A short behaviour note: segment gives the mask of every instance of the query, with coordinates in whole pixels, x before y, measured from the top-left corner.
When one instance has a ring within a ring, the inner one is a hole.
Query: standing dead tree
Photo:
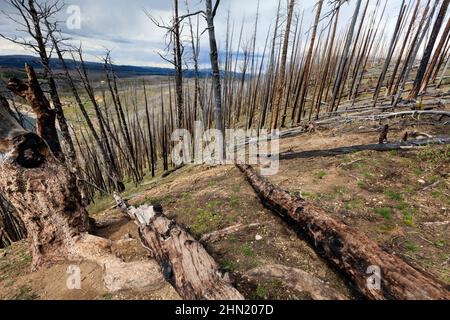
[[[19,30],[31,37],[31,41],[26,37],[21,39],[16,37],[11,38],[1,34],[0,36],[16,44],[18,44],[35,52],[39,55],[41,63],[44,69],[44,75],[48,81],[50,95],[63,139],[67,149],[67,157],[69,161],[70,169],[75,172],[78,171],[78,167],[74,145],[69,130],[66,118],[65,118],[61,101],[58,92],[57,87],[50,64],[50,54],[52,45],[49,38],[49,32],[45,30],[45,21],[56,14],[62,9],[62,5],[57,1],[53,1],[37,2],[33,0],[24,1],[18,0],[8,0],[8,3],[14,8],[15,12],[11,14],[5,13],[8,18],[18,26],[24,28]],[[64,160],[64,156],[61,151],[53,153],[61,160]]]
[[[336,79],[335,80],[332,99],[330,109],[330,111],[335,111],[337,108],[336,104],[340,90],[342,85],[342,81],[344,77],[345,70],[347,66],[349,55],[350,48],[353,40],[354,32],[358,18],[361,6],[362,0],[357,0],[357,2],[348,33],[341,59]]]
[[[205,16],[206,18],[209,36],[210,51],[210,55],[212,74],[213,85],[215,101],[214,111],[215,117],[215,124],[217,130],[223,133],[222,106],[222,93],[221,86],[217,44],[215,32],[214,21],[215,16],[219,5],[221,0],[217,0],[213,9],[211,0],[205,0],[206,4],[206,11]]]
[[[449,39],[450,29],[450,19],[448,19],[443,33],[442,34],[441,39],[435,51],[433,58],[430,63],[428,67],[427,71],[424,76],[422,82],[421,91],[426,91],[432,75],[433,71],[436,67],[436,72],[439,72],[440,66],[440,65],[443,61],[443,59],[441,59],[441,63],[438,63],[439,57],[445,46],[446,42],[448,42],[450,38]],[[442,54],[442,57],[446,57],[445,50]]]
[[[49,102],[41,88],[38,82],[36,74],[34,70],[31,66],[27,65],[26,64],[25,69],[28,76],[28,83],[24,84],[21,80],[14,78],[9,80],[7,87],[15,94],[25,99],[31,106],[36,117],[36,127],[38,135],[42,137],[48,145],[55,156],[62,155],[62,151],[57,130],[54,124],[56,117],[56,113],[51,107]]]
[[[445,18],[448,7],[450,3],[450,0],[444,0],[439,11],[438,15],[436,19],[427,45],[414,81],[413,87],[409,95],[409,99],[416,99],[419,93],[426,70],[430,59],[438,36],[442,25]]]
[[[178,0],[173,0],[174,18],[173,34],[174,46],[174,53],[175,77],[176,101],[177,119],[177,124],[178,128],[183,128],[184,121],[183,82],[183,78],[182,57],[183,53],[182,51],[181,36],[179,18],[179,5]]]
[[[285,86],[286,72],[287,56],[288,52],[292,21],[293,17],[295,4],[295,0],[289,0],[288,11],[283,44],[280,67],[279,75],[276,92],[276,96],[274,105],[274,109],[272,115],[272,129],[276,130],[278,127],[278,120]]]

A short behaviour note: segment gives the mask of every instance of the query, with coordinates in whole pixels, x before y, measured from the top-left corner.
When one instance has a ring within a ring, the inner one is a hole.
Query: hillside
[[[29,64],[38,70],[43,69],[38,57],[26,55],[0,55],[0,74],[2,78],[6,79],[12,76],[23,73],[22,71],[25,64]],[[173,68],[146,67],[123,65],[114,65],[113,68],[118,76],[126,78],[130,77],[153,76],[172,76],[176,73]],[[94,73],[104,73],[104,64],[102,63],[85,61],[87,71]],[[50,58],[50,67],[56,72],[61,71],[62,67],[58,58]],[[76,71],[76,63],[70,59],[66,59],[66,64],[71,71]],[[189,78],[194,76],[193,70],[185,70],[184,75]],[[200,70],[201,77],[206,76],[211,72],[208,70]]]

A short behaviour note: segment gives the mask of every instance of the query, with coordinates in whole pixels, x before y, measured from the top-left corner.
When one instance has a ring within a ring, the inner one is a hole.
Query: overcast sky
[[[86,60],[95,61],[105,52],[105,48],[112,49],[113,63],[120,64],[147,66],[168,66],[158,55],[157,52],[164,53],[165,44],[164,39],[165,31],[155,26],[144,13],[144,8],[153,16],[159,18],[163,21],[169,22],[171,17],[173,0],[65,0],[66,7],[70,5],[77,5],[81,10],[81,28],[77,30],[69,30],[66,26],[66,21],[69,16],[65,11],[61,13],[58,20],[62,20],[63,31],[76,43],[82,43],[86,56]],[[228,11],[230,11],[231,23],[235,29],[235,51],[241,22],[245,19],[244,36],[249,39],[253,31],[258,1],[254,0],[222,0],[218,12],[215,23],[217,36],[220,48],[224,48]],[[257,49],[262,50],[269,30],[274,25],[278,3],[278,0],[261,0],[260,4],[257,43]],[[304,33],[308,29],[314,16],[315,0],[297,0],[297,12],[304,10]],[[0,38],[0,54],[29,54],[31,52]],[[17,26],[7,20],[2,13],[0,19],[0,33],[10,36],[18,35]],[[402,0],[388,0],[386,15],[391,21],[395,22]],[[344,5],[341,21],[343,27],[349,22],[356,0],[350,0],[350,4]],[[202,37],[202,47],[201,60],[203,65],[208,62],[207,39],[207,32]],[[204,0],[189,0],[190,11],[195,11],[204,7]],[[7,0],[0,0],[0,10],[7,12],[13,12],[12,8],[7,4]],[[183,4],[180,9],[180,15],[187,11],[184,5],[185,0],[179,0]],[[184,39],[188,42],[188,27],[184,27]],[[286,0],[282,0],[282,12],[286,11]],[[376,0],[370,0],[371,6],[375,6]],[[205,24],[201,17],[201,32]],[[186,56],[190,53],[186,49]]]

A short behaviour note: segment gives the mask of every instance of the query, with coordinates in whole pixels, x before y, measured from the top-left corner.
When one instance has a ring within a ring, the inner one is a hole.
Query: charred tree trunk
[[[269,182],[260,177],[252,167],[247,165],[238,165],[239,169],[245,174],[248,180],[265,205],[278,214],[296,224],[302,234],[311,244],[317,252],[349,277],[366,297],[370,299],[398,299],[402,300],[423,299],[450,299],[450,293],[445,285],[429,274],[415,269],[396,256],[383,251],[380,247],[363,234],[352,228],[332,218],[322,209],[310,202],[292,195],[288,192],[276,187]],[[369,286],[370,275],[368,273],[371,267],[379,268],[381,285],[379,290],[375,287]]]
[[[294,10],[295,4],[295,0],[290,0],[288,8],[288,12],[286,24],[286,28],[284,38],[282,51],[278,82],[275,95],[276,95],[275,99],[274,108],[272,116],[272,125],[271,129],[276,130],[278,127],[278,122],[280,109],[285,86],[286,70],[287,58],[291,28]]]
[[[218,52],[215,32],[214,21],[214,17],[218,6],[221,0],[216,0],[216,3],[214,9],[212,7],[212,0],[206,0],[206,17],[208,28],[209,36],[210,52],[210,56],[212,73],[213,87],[214,91],[215,103],[214,109],[216,129],[220,131],[222,134],[224,133],[222,115],[222,92],[221,85],[220,72],[218,58]],[[223,148],[223,152],[225,152],[225,148]]]
[[[8,83],[7,87],[15,94],[25,99],[31,106],[36,117],[37,134],[44,139],[50,148],[51,152],[60,160],[64,158],[55,125],[56,116],[55,111],[51,109],[49,101],[45,96],[39,84],[33,67],[26,65],[25,67],[28,77],[28,82],[25,84],[18,79],[13,78]]]
[[[31,243],[33,262],[33,269],[37,268],[47,261],[66,257],[69,253],[75,237],[88,230],[89,222],[87,214],[81,203],[81,197],[76,185],[76,178],[68,172],[66,167],[54,157],[47,144],[39,135],[25,131],[16,121],[5,108],[1,107],[0,112],[0,151],[6,153],[6,157],[0,164],[0,191],[6,199],[16,210],[26,227]],[[54,128],[54,113],[52,117],[38,122],[42,134],[47,128]],[[38,96],[33,95],[29,98],[33,103],[35,109],[46,105],[43,95]]]
[[[414,99],[418,96],[422,83],[426,70],[434,48],[440,30],[445,18],[449,4],[450,4],[450,0],[444,0],[432,30],[431,35],[426,48],[419,67],[414,84],[409,96],[410,99]]]
[[[54,112],[60,128],[63,141],[66,145],[68,165],[70,170],[76,172],[78,171],[78,165],[74,145],[70,134],[68,125],[66,120],[54,77],[50,65],[49,53],[47,51],[46,44],[48,36],[44,34],[41,26],[52,12],[46,8],[42,8],[41,4],[37,3],[35,6],[35,0],[28,0],[28,7],[25,12],[29,13],[29,18],[23,15],[25,21],[27,26],[33,25],[28,28],[30,34],[37,43],[36,47],[44,70],[44,76],[47,78],[48,82],[50,97],[53,104]],[[61,161],[65,160],[64,154],[55,154]],[[31,30],[32,28],[34,31],[34,35]],[[52,32],[49,29],[48,32]]]
[[[176,95],[177,117],[177,125],[179,129],[184,128],[184,112],[183,89],[183,79],[182,60],[181,37],[180,29],[179,12],[179,5],[178,0],[174,0],[174,19],[175,21],[173,33],[174,37],[175,67],[176,74],[175,77]]]

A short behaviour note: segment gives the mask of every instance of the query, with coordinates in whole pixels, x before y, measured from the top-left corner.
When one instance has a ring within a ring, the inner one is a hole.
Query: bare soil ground
[[[332,216],[365,233],[387,251],[400,256],[415,267],[424,269],[443,281],[450,284],[450,153],[450,148],[442,146],[434,146],[413,150],[386,152],[368,151],[333,157],[318,157],[303,159],[282,160],[279,173],[269,178],[273,183],[318,203]],[[359,295],[342,275],[331,267],[286,223],[263,206],[240,172],[232,166],[215,167],[187,166],[166,177],[147,181],[137,188],[131,188],[126,195],[133,205],[162,203],[166,214],[187,226],[196,237],[240,223],[245,224],[259,223],[259,226],[247,229],[206,245],[209,252],[231,276],[239,291],[251,299],[311,299],[305,292],[297,292],[278,280],[251,281],[244,276],[246,272],[256,267],[277,264],[300,269],[319,279],[349,299],[359,299]],[[101,281],[101,267],[82,263],[82,290],[75,291],[66,289],[67,269],[68,263],[61,264],[30,274],[30,256],[25,241],[0,251],[0,299],[172,299],[177,297],[169,287],[156,292],[127,292],[115,295],[108,294]],[[379,122],[365,122],[363,127],[358,123],[329,127],[320,127],[314,132],[284,139],[281,143],[281,152],[324,149],[378,142]],[[99,231],[100,235],[121,243],[114,247],[114,253],[126,261],[148,258],[148,253],[140,247],[135,225],[123,218],[115,225]],[[448,125],[431,126],[425,120],[408,119],[402,120],[388,120],[391,126],[390,141],[401,140],[404,130],[422,132],[436,136],[450,133]],[[99,199],[89,210],[96,219],[122,216],[113,206],[112,198]]]

